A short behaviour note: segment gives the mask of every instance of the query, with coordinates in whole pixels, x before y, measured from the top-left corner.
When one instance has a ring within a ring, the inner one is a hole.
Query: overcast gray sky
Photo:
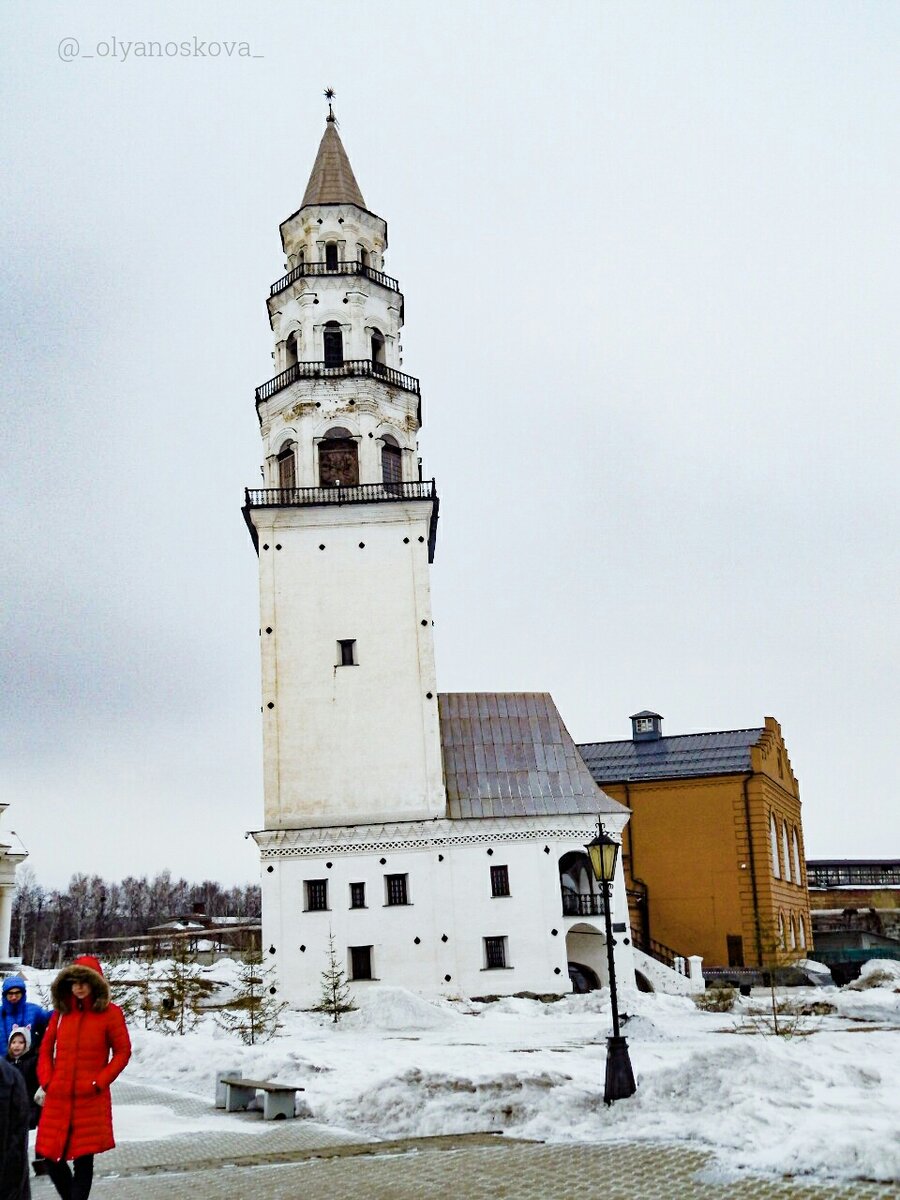
[[[243,486],[257,482],[261,452],[252,389],[272,374],[265,296],[283,269],[277,224],[298,207],[324,124],[323,87],[334,86],[341,133],[368,206],[389,221],[388,268],[406,292],[405,369],[423,381],[425,471],[438,479],[442,513],[433,578],[439,684],[442,690],[550,690],[577,741],[628,737],[631,711],[658,709],[668,734],[759,725],[768,713],[780,720],[801,791],[809,856],[900,856],[897,735],[898,64],[900,9],[895,3],[563,3],[300,3],[21,4],[2,8],[4,345],[3,794],[41,883],[56,885],[81,869],[114,877],[163,869],[232,883],[257,877],[254,848],[242,835],[262,823],[256,560],[240,512]],[[140,58],[122,42],[247,42],[253,57]],[[59,58],[62,38],[81,44],[74,60]]]

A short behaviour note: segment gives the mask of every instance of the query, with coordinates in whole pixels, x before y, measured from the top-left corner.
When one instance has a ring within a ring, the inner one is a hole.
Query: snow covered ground
[[[868,964],[886,973],[879,987],[786,990],[781,995],[791,1004],[831,1003],[836,1013],[802,1018],[792,1038],[765,1035],[754,1012],[767,1003],[762,991],[739,1001],[731,1013],[701,1012],[689,998],[625,992],[620,1001],[638,1086],[637,1096],[606,1109],[602,1102],[609,1007],[605,991],[552,1003],[510,998],[487,1004],[426,1001],[402,990],[373,986],[359,1009],[335,1024],[318,1013],[284,1013],[282,1034],[264,1045],[245,1046],[208,1016],[186,1037],[171,1036],[131,1023],[135,1050],[126,1078],[212,1100],[215,1071],[224,1069],[301,1084],[314,1119],[379,1137],[494,1131],[550,1141],[666,1140],[714,1151],[723,1168],[842,1179],[900,1180],[900,964]],[[143,1108],[143,1121],[120,1105],[116,1115],[119,1140],[168,1136],[172,1121]],[[221,985],[212,999],[227,1000],[236,980],[237,964],[226,960],[204,969],[204,977]],[[31,984],[46,986],[54,972],[26,971]]]

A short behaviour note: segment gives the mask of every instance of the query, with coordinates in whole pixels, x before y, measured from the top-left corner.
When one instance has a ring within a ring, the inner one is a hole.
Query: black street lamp
[[[620,1033],[611,918],[612,886],[619,847],[619,843],[608,835],[602,824],[598,820],[598,835],[586,846],[595,878],[601,885],[603,893],[607,952],[611,1000],[613,1035],[607,1039],[607,1055],[604,1101],[608,1106],[615,1100],[626,1098],[634,1094],[636,1087],[626,1040]]]

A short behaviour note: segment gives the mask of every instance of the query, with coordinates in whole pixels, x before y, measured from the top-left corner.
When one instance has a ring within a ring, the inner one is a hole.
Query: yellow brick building
[[[660,714],[644,711],[633,715],[631,740],[585,744],[578,747],[599,787],[632,810],[624,835],[623,854],[635,945],[650,952],[702,955],[705,968],[772,965],[773,960],[812,948],[799,789],[777,720],[766,716],[763,727],[663,737]]]

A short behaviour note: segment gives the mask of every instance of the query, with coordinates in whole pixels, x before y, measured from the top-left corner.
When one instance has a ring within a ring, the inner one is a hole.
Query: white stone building
[[[9,944],[15,889],[15,874],[17,866],[27,857],[27,851],[15,849],[11,844],[0,840],[0,972],[18,967],[21,960],[11,957]],[[0,802],[0,818],[9,806]]]
[[[548,694],[438,694],[435,673],[429,567],[435,556],[438,502],[434,481],[422,480],[416,442],[422,416],[419,381],[399,370],[404,301],[397,281],[384,273],[387,223],[367,209],[330,114],[301,207],[280,226],[288,273],[273,285],[268,303],[277,374],[256,391],[264,455],[264,487],[247,491],[244,513],[259,556],[266,827],[254,833],[262,861],[263,945],[284,999],[305,1006],[318,1001],[330,934],[355,991],[378,981],[437,996],[569,992],[571,963],[579,985],[607,981],[603,910],[584,850],[602,820],[609,833],[620,836],[629,812],[597,788]],[[618,871],[612,903],[618,979],[630,983],[634,975],[623,881]]]

